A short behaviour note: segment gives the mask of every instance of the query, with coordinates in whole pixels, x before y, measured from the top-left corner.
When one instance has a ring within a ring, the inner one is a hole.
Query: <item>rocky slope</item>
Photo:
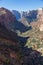
[[[2,7],[1,9],[0,7],[0,20],[1,24],[5,25],[7,29],[12,29],[13,28],[13,24],[16,20],[15,16],[7,9],[6,9]]]
[[[21,17],[23,18],[19,19],[19,23],[20,22],[25,26],[29,27],[30,25],[25,17]]]

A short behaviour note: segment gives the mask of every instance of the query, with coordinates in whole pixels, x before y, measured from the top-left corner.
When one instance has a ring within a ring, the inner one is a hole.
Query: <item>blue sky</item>
[[[14,10],[18,10],[19,11],[24,10],[24,11],[36,9],[38,8],[43,7],[43,0],[0,0],[0,7],[4,7],[11,10],[13,9]]]

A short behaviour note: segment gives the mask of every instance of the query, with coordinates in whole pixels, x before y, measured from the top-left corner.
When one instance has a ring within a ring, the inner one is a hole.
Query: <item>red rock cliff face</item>
[[[2,24],[6,24],[4,25],[8,28],[10,28],[9,25],[12,27],[14,26],[10,24],[13,24],[16,20],[16,19],[14,15],[8,10],[2,7],[1,9],[0,7],[0,23]]]

